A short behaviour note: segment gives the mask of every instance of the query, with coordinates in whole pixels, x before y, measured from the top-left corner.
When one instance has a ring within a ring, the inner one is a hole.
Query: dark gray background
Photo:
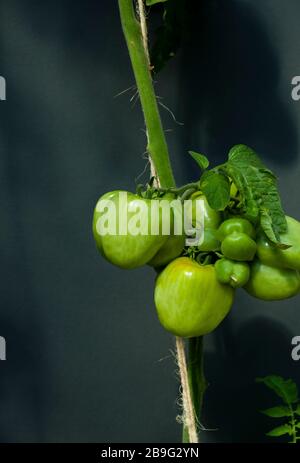
[[[0,334],[7,339],[7,362],[0,362],[0,441],[8,442],[179,442],[181,430],[176,422],[178,387],[172,355],[173,340],[158,324],[153,303],[154,272],[149,268],[126,272],[113,267],[97,255],[91,234],[91,220],[94,204],[100,195],[115,188],[134,189],[135,179],[145,168],[143,123],[138,102],[133,108],[129,100],[133,93],[114,98],[116,94],[133,85],[133,78],[120,27],[116,1],[65,1],[2,0],[0,10],[0,74],[7,79],[7,102],[0,102],[1,124],[0,128],[1,274]],[[187,150],[192,149],[206,153],[214,164],[223,161],[231,145],[242,142],[253,146],[279,177],[285,210],[299,219],[299,136],[300,104],[291,100],[291,78],[300,73],[299,0],[214,0],[202,0],[195,9],[192,40],[158,78],[157,93],[185,126],[176,125],[168,113],[163,111],[173,162],[178,183],[197,178],[196,166],[188,159]],[[205,433],[202,439],[219,442],[264,441],[264,434],[274,423],[260,415],[258,410],[276,403],[276,397],[254,382],[256,376],[275,373],[294,378],[300,386],[300,364],[291,360],[291,337],[300,334],[299,298],[277,303],[258,302],[241,291],[228,318],[216,332],[206,338],[206,375],[210,385],[206,395],[203,425],[219,430]]]

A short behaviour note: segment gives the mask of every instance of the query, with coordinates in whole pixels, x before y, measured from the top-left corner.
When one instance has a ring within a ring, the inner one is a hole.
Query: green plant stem
[[[206,389],[207,385],[204,373],[204,358],[203,337],[197,337],[193,338],[190,338],[188,342],[188,371],[189,383],[193,402],[194,410],[195,415],[198,428],[201,421],[201,414],[203,403],[204,394]],[[183,443],[188,443],[189,439],[186,427],[183,425],[183,432],[182,439]]]
[[[290,404],[289,407],[291,413],[291,417],[292,433],[292,443],[297,443],[297,436],[296,423],[294,411],[292,406]]]
[[[126,41],[135,77],[145,121],[148,141],[147,150],[154,165],[155,171],[160,183],[161,188],[176,188],[175,182],[170,162],[168,149],[162,125],[157,102],[154,90],[149,64],[143,43],[140,25],[136,18],[132,0],[118,0],[122,27]],[[195,338],[189,342],[189,353],[188,368],[189,382],[191,390],[194,410],[199,410],[202,404],[205,382],[203,374],[202,357],[202,338]],[[188,185],[197,188],[199,183]],[[195,416],[198,417],[198,411]]]
[[[166,188],[175,186],[175,182],[169,158],[168,149],[163,129],[159,112],[148,61],[143,44],[140,25],[136,18],[132,0],[119,0],[119,6],[122,28],[126,40],[131,61],[139,94],[147,131],[148,142],[147,149],[152,161],[161,186]]]

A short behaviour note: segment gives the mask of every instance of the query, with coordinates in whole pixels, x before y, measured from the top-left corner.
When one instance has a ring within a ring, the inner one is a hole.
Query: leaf
[[[204,170],[208,168],[209,166],[209,161],[205,155],[198,153],[194,151],[189,151],[189,153],[199,166],[201,170]]]
[[[244,145],[236,145],[229,151],[228,160],[222,167],[232,179],[241,194],[241,203],[243,215],[255,224],[260,222],[263,229],[272,242],[281,247],[280,240],[280,233],[287,232],[287,224],[277,187],[277,178],[263,163],[257,155],[251,148]]]
[[[280,406],[273,407],[265,410],[263,410],[260,412],[270,417],[276,418],[287,417],[291,416],[292,414],[290,408],[287,406],[280,405]]]
[[[288,405],[292,403],[298,402],[298,392],[297,385],[290,379],[284,380],[281,376],[271,375],[261,378],[256,378],[256,382],[263,383],[268,387],[274,391],[278,396],[282,398],[284,402]]]
[[[162,3],[168,1],[166,0],[146,0],[146,5],[149,6],[153,5],[157,3]]]
[[[263,229],[268,239],[277,247],[281,249],[287,249],[291,247],[292,246],[281,242],[278,242],[274,231],[272,227],[272,220],[267,210],[262,209],[261,211],[260,222],[261,226]]]
[[[294,413],[300,416],[300,403],[298,403],[296,409],[295,408]]]
[[[222,173],[214,172],[216,171],[212,170],[204,173],[200,180],[200,188],[206,197],[209,204],[213,209],[218,210],[224,210],[229,203],[230,199],[230,183],[228,177]]]
[[[274,437],[278,437],[287,434],[291,435],[292,433],[292,429],[290,425],[288,424],[284,424],[282,425],[277,427],[266,433],[267,436]]]
[[[162,25],[156,29],[154,43],[150,53],[150,60],[153,67],[154,73],[158,73],[171,58],[175,56],[181,45],[184,36],[188,27],[186,0],[174,0],[165,2],[162,21]]]

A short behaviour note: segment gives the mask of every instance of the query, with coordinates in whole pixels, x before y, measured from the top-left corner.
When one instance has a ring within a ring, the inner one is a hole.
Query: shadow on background
[[[242,325],[238,331],[232,332],[232,321],[230,316],[214,334],[216,342],[216,353],[205,355],[205,367],[207,379],[212,383],[207,390],[204,403],[204,425],[208,428],[217,428],[217,431],[206,433],[205,438],[209,440],[220,442],[273,442],[264,433],[281,424],[280,419],[272,419],[262,415],[259,411],[281,403],[281,399],[273,392],[261,384],[256,384],[255,378],[274,374],[293,379],[299,386],[300,376],[299,365],[291,359],[291,345],[292,333],[280,323],[274,320],[258,316]]]
[[[223,162],[231,146],[240,143],[248,144],[264,156],[285,164],[295,161],[297,154],[297,136],[295,124],[288,110],[287,105],[280,96],[278,87],[280,70],[276,50],[257,10],[250,3],[233,0],[208,0],[204,2],[191,1],[191,21],[190,28],[191,34],[184,47],[181,62],[180,99],[178,110],[185,122],[185,129],[182,136],[183,150],[194,149],[203,152],[215,163]],[[190,160],[187,167],[193,166]]]

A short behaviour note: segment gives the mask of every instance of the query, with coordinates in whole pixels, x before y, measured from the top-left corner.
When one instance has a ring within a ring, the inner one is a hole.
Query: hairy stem
[[[162,125],[155,94],[147,55],[145,51],[140,25],[136,18],[132,0],[119,0],[119,7],[123,32],[126,40],[131,61],[139,94],[147,131],[148,143],[147,150],[155,167],[155,171],[159,179],[161,187],[171,187],[175,186],[175,182],[169,158],[168,149]]]
[[[190,338],[188,344],[188,372],[189,384],[193,403],[195,418],[199,428],[201,420],[201,414],[204,394],[206,389],[207,385],[204,373],[204,358],[203,337],[197,337],[193,338]],[[187,430],[185,426],[183,428],[183,436],[182,438],[184,443],[190,442]]]
[[[155,94],[150,69],[149,56],[146,43],[146,27],[144,16],[141,22],[145,30],[142,34],[141,24],[137,21],[132,0],[118,0],[121,20],[123,32],[126,40],[139,94],[147,131],[147,137],[148,141],[147,150],[149,154],[151,163],[151,170],[156,176],[159,187],[168,189],[176,187],[169,157],[168,149],[162,125]],[[199,404],[202,400],[202,392],[195,387],[195,379],[199,374],[199,367],[196,357],[200,351],[201,354],[200,359],[202,358],[202,346],[199,351],[200,344],[195,344],[194,348],[190,350],[189,365],[187,368],[184,347],[184,340],[180,338],[176,337],[176,346],[181,379],[187,438],[190,443],[198,442],[196,426],[196,420],[197,416],[194,411],[199,409]],[[198,182],[187,186],[192,186],[196,189],[200,187]],[[198,402],[196,406],[193,404],[193,400]]]
[[[183,442],[198,443],[198,439],[196,421],[196,417],[192,395],[192,391],[190,385],[184,347],[184,341],[181,337],[176,337],[177,358],[179,369],[182,388],[183,417],[185,433],[186,433],[186,440]]]

